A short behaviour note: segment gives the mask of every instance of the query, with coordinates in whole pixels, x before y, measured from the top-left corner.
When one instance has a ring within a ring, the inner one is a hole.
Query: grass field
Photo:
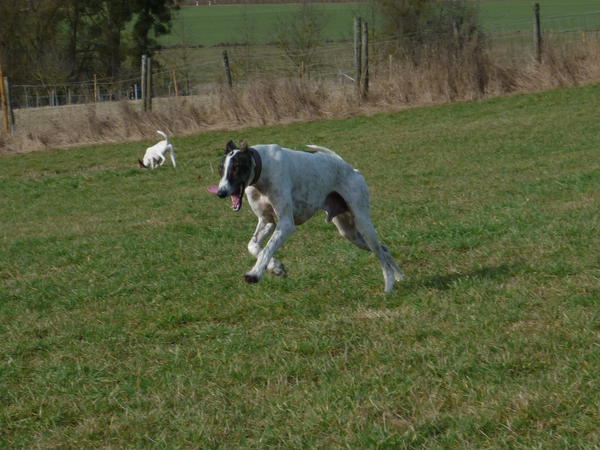
[[[190,44],[213,45],[228,43],[241,43],[264,44],[275,40],[274,27],[282,19],[298,10],[298,4],[256,4],[254,5],[235,5],[192,7],[184,7],[178,12],[173,24],[173,31],[170,35],[161,37],[160,42],[164,45]],[[356,3],[326,3],[315,5],[327,25],[324,31],[325,38],[331,40],[351,38],[353,17],[357,15],[367,17],[371,17],[372,9],[367,3]]]
[[[600,85],[364,117],[174,138],[180,167],[144,172],[134,167],[147,142],[2,156],[0,210],[0,447],[11,448],[243,448],[594,448],[600,446],[600,388],[596,378],[600,368],[600,270],[599,245],[600,169],[597,107]],[[256,222],[247,206],[236,215],[225,202],[207,194],[205,186],[216,181],[215,167],[226,139],[244,137],[251,143],[277,142],[292,147],[313,142],[332,147],[363,172],[371,188],[373,222],[409,278],[388,296],[375,258],[345,242],[321,216],[299,228],[279,254],[290,272],[286,280],[267,275],[258,285],[244,285],[242,275],[253,263],[245,248]]]
[[[173,24],[173,33],[159,38],[162,45],[203,45],[208,46],[226,43],[243,43],[262,44],[274,41],[273,27],[280,20],[298,9],[298,4],[257,4],[253,5],[235,5],[192,7],[183,7],[177,14]],[[600,13],[600,6],[596,0],[540,0],[544,28],[557,30],[566,29],[600,29]],[[492,31],[530,30],[532,26],[532,2],[521,0],[492,0],[479,2],[478,7],[482,23],[485,29]],[[358,2],[354,3],[327,3],[316,5],[327,24],[324,30],[324,38],[331,40],[352,38],[352,21],[354,16],[361,16],[368,20],[373,31],[377,32],[380,25],[380,19],[369,2]]]
[[[543,29],[548,30],[583,29],[600,29],[600,14],[593,13],[600,13],[600,4],[595,0],[574,0],[566,2],[562,0],[539,0]],[[491,31],[502,31],[531,30],[533,25],[533,1],[515,0],[491,0],[479,2],[480,17],[484,28]]]

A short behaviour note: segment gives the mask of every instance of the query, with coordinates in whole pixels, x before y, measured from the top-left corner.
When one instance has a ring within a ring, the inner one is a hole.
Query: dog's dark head
[[[208,191],[222,198],[231,196],[232,208],[235,211],[239,211],[242,206],[242,201],[244,190],[250,183],[250,178],[253,172],[253,161],[252,156],[247,144],[243,140],[238,148],[233,141],[229,141],[226,145],[224,154],[219,167],[219,173],[221,177],[218,185],[208,187]]]

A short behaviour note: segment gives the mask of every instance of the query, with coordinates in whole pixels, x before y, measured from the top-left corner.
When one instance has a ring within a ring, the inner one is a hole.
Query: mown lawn
[[[135,169],[135,161],[150,142],[81,148],[0,157],[0,447],[289,448],[591,448],[600,446],[600,306],[600,138],[597,106],[600,86],[593,86],[341,120],[175,137],[179,166],[147,172]],[[279,254],[290,274],[285,280],[267,275],[258,285],[246,285],[241,276],[254,263],[245,248],[256,223],[247,205],[236,215],[226,202],[206,193],[205,186],[216,181],[215,167],[226,139],[244,137],[251,143],[277,143],[293,147],[312,142],[333,148],[363,172],[371,188],[373,222],[409,278],[386,296],[376,258],[344,241],[322,215],[298,229]]]

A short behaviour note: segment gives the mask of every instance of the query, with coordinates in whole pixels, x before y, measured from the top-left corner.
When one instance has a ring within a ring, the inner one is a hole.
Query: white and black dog
[[[174,168],[176,165],[174,148],[168,137],[163,131],[157,130],[157,133],[165,139],[146,149],[146,151],[143,160],[137,160],[141,168],[152,169],[162,166],[166,160],[165,155],[168,151]]]
[[[296,151],[275,145],[255,145],[250,149],[244,141],[238,147],[232,140],[226,144],[225,153],[219,169],[221,177],[218,186],[209,186],[208,191],[222,198],[230,196],[234,212],[242,208],[242,197],[245,192],[251,208],[258,218],[258,226],[248,245],[249,252],[257,258],[256,264],[245,275],[245,280],[250,283],[258,282],[266,269],[277,275],[285,275],[283,264],[274,258],[274,253],[294,231],[296,226],[308,220],[319,210],[327,211],[327,220],[333,222],[340,233],[359,248],[372,251],[378,258],[382,268],[385,282],[385,292],[392,291],[395,281],[403,279],[404,275],[385,246],[380,243],[369,215],[369,195],[367,185],[362,175],[334,152],[324,147],[309,145],[313,152]],[[268,243],[261,250],[261,243],[272,233]]]

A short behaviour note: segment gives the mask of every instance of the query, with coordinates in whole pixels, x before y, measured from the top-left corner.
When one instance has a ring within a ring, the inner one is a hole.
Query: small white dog
[[[146,151],[143,160],[138,160],[140,168],[151,169],[162,166],[166,162],[165,153],[169,152],[173,167],[176,167],[174,148],[170,142],[168,136],[163,132],[157,129],[157,133],[165,139],[146,149]]]

